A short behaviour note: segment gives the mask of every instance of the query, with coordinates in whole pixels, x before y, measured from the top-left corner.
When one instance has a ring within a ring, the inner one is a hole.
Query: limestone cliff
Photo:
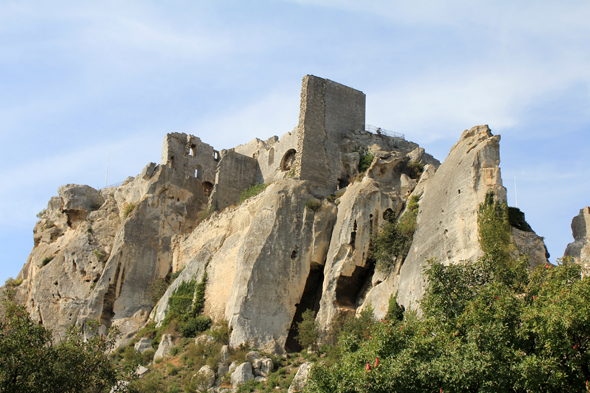
[[[374,133],[364,130],[364,93],[331,81],[307,75],[302,82],[300,124],[290,133],[263,141],[258,139],[233,149],[217,151],[193,135],[173,133],[165,137],[161,164],[149,163],[141,174],[117,187],[96,190],[87,186],[69,185],[61,187],[35,228],[35,247],[18,277],[23,279],[16,296],[33,315],[61,336],[70,324],[82,324],[91,319],[99,320],[103,327],[119,326],[123,334],[120,344],[126,344],[149,319],[161,323],[168,311],[168,299],[183,282],[199,281],[207,271],[204,313],[217,321],[227,319],[232,329],[230,344],[234,346],[247,342],[261,349],[276,353],[298,349],[294,328],[305,310],[314,309],[320,326],[326,331],[334,317],[342,312],[356,312],[371,304],[377,317],[385,315],[389,297],[397,291],[402,305],[416,306],[425,288],[422,268],[427,259],[436,258],[449,264],[481,255],[477,235],[477,208],[489,190],[505,200],[499,166],[499,136],[494,136],[486,125],[465,131],[442,165],[416,144],[379,129]],[[412,195],[421,199],[412,246],[407,258],[395,261],[390,272],[376,272],[370,254],[371,238],[386,220],[403,214]],[[545,250],[541,237],[513,232],[520,251],[541,260]],[[156,305],[148,294],[151,283],[174,272],[181,272]],[[268,184],[262,193],[240,202],[241,193],[257,182]]]
[[[573,218],[571,226],[572,230],[572,234],[574,238],[574,242],[568,244],[563,257],[572,257],[577,263],[581,263],[584,269],[584,275],[590,275],[590,207],[586,207],[581,209],[579,214]]]

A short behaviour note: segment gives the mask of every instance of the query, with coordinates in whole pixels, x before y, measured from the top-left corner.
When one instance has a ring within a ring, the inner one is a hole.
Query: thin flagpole
[[[107,166],[106,175],[105,184],[105,188],[107,187],[108,179],[109,164],[110,160],[110,148],[108,152]]]

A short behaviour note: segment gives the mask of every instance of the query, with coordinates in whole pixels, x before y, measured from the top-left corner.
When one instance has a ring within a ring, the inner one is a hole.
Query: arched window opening
[[[209,197],[211,193],[213,188],[213,184],[207,181],[202,182],[202,186],[204,193],[206,197]]]
[[[287,171],[291,170],[295,161],[296,155],[296,150],[294,149],[289,149],[285,154],[282,159],[281,164],[281,170],[283,171]]]
[[[202,180],[202,173],[203,171],[201,165],[196,165],[195,170],[195,178],[199,179],[197,180]]]
[[[220,157],[219,151],[215,151],[214,149],[213,157],[214,155],[214,159],[215,161],[219,161]]]
[[[195,155],[196,157],[196,145],[192,144],[194,145],[191,145],[189,151],[189,155],[194,157]]]

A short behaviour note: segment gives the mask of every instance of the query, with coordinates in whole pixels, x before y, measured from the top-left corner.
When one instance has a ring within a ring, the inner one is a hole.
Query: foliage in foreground
[[[447,266],[432,260],[425,271],[430,283],[421,306],[424,315],[419,318],[415,312],[404,312],[402,320],[385,320],[373,325],[366,336],[340,335],[341,360],[335,364],[316,364],[312,370],[306,392],[539,392],[588,391],[590,378],[588,347],[590,343],[590,278],[582,278],[580,266],[565,259],[558,267],[547,265],[531,271],[525,258],[517,260],[511,257],[507,206],[494,201],[492,194],[481,206],[479,214],[480,243],[486,254],[476,262]]]
[[[31,319],[24,307],[6,301],[4,315],[0,321],[0,392],[99,392],[107,390],[115,384],[117,379],[117,370],[105,354],[114,344],[117,334],[116,330],[111,330],[106,337],[98,334],[98,324],[86,324],[86,339],[83,338],[82,329],[78,326],[71,327],[66,336],[60,343],[53,344],[51,331]]]

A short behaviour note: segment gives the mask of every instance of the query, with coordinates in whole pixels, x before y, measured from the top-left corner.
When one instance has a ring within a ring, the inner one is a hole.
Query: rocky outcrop
[[[565,251],[564,256],[572,258],[583,266],[583,271],[585,275],[590,275],[590,207],[586,207],[581,209],[579,214],[573,218],[571,226],[574,239],[574,242],[568,244]]]
[[[67,185],[59,188],[59,196],[52,197],[34,232],[35,247],[18,278],[24,279],[15,294],[31,313],[60,336],[74,323],[83,325],[90,320],[99,320],[103,330],[116,325],[123,335],[118,345],[126,345],[149,318],[160,324],[169,312],[168,301],[182,283],[206,281],[204,313],[216,321],[227,320],[231,328],[230,347],[247,343],[261,350],[274,353],[300,349],[296,339],[296,327],[306,309],[315,310],[320,327],[326,332],[335,316],[342,312],[355,313],[371,305],[377,318],[386,314],[389,297],[398,291],[398,301],[407,307],[416,306],[426,288],[422,271],[427,259],[434,258],[448,264],[481,256],[477,233],[477,209],[488,191],[493,191],[500,200],[506,199],[499,168],[499,136],[494,136],[486,125],[465,131],[442,165],[412,141],[364,131],[364,93],[330,81],[310,76],[305,78],[299,127],[284,136],[254,141],[220,153],[191,134],[171,133],[165,138],[161,164],[149,163],[138,176],[127,179],[121,186],[97,190],[87,186]],[[394,260],[390,271],[376,272],[370,254],[371,238],[386,220],[403,214],[411,197],[419,198],[420,207],[412,246],[406,260]],[[545,262],[543,240],[532,232],[513,229],[513,239],[520,253],[530,254],[533,265]],[[162,281],[172,272],[180,274],[156,304],[151,303],[150,283]],[[240,193],[254,182],[268,183],[261,193],[240,203]],[[255,374],[262,379],[273,369],[269,358],[252,360]],[[587,255],[584,240],[575,233],[580,256]],[[163,340],[156,356],[162,356],[167,344]],[[210,339],[205,336],[196,340],[205,345]]]
[[[299,368],[291,384],[288,389],[288,393],[302,392],[307,382],[308,376],[312,366],[312,363],[308,362],[304,362]]]
[[[172,336],[169,334],[163,334],[157,350],[154,355],[153,359],[155,363],[158,359],[166,358],[165,357],[169,355],[174,344]]]
[[[231,375],[231,380],[232,386],[235,390],[239,386],[254,378],[251,365],[249,362],[245,362],[240,364]]]
[[[417,226],[411,248],[397,279],[398,302],[407,308],[412,307],[416,308],[424,292],[426,285],[423,274],[423,268],[429,259],[434,258],[446,264],[458,263],[463,260],[474,260],[482,254],[478,239],[477,214],[479,206],[489,191],[494,192],[499,201],[506,201],[506,192],[500,175],[499,136],[494,136],[485,124],[464,131],[460,139],[451,149],[449,155],[437,171],[420,201],[420,208],[417,218]]]

